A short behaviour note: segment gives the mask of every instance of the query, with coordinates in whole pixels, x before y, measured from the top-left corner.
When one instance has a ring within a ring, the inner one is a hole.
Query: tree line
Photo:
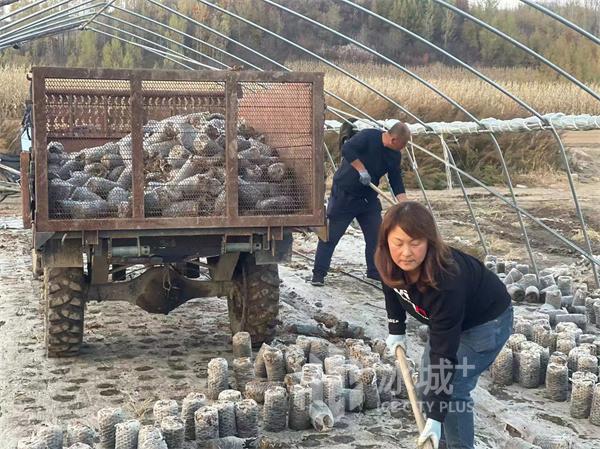
[[[303,52],[236,19],[216,11],[196,0],[163,0],[158,2],[179,12],[180,16],[145,0],[127,0],[116,3],[119,7],[134,11],[202,40],[205,44],[171,31],[115,8],[107,10],[107,14],[156,32],[229,65],[240,63],[210,47],[214,45],[267,69],[276,69],[273,65],[249,51],[191,23],[195,20],[282,63],[309,57]],[[537,67],[540,63],[519,49],[468,20],[430,0],[355,0],[354,2],[414,32],[471,64],[496,67]],[[499,9],[497,0],[481,0],[474,4],[468,0],[448,0],[458,8],[493,25],[546,57],[585,81],[598,81],[600,77],[600,47],[559,23],[524,4],[512,9]],[[74,31],[22,44],[0,52],[0,64],[14,63],[30,65],[59,65],[91,67],[176,68],[179,64],[128,43],[91,31]],[[405,65],[424,65],[436,62],[452,64],[447,58],[402,32],[340,0],[276,0],[281,4],[348,35]],[[324,30],[260,0],[210,0],[215,3],[323,56],[339,62],[379,62],[371,54]],[[597,36],[600,35],[600,3],[596,0],[573,0],[565,2],[548,1],[543,4]],[[175,45],[106,17],[100,17],[96,20],[133,33],[207,64],[215,63],[189,50],[182,50]],[[25,1],[5,7],[5,11],[24,6]],[[92,25],[99,30],[110,33],[115,32],[99,24]],[[118,35],[125,39],[150,45],[124,34]]]

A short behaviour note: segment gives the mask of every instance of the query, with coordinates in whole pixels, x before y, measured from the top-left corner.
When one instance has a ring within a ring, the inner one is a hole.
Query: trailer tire
[[[228,295],[228,310],[232,334],[242,331],[250,332],[253,346],[258,346],[264,342],[272,340],[275,334],[279,310],[279,286],[280,282],[277,264],[257,265],[252,254],[241,254],[232,277],[233,286]]]
[[[44,296],[43,300],[45,325],[45,340],[47,357],[67,357],[77,355],[81,347],[83,336],[85,303],[83,290],[85,285],[83,268],[44,268]]]
[[[125,281],[126,279],[126,270],[121,270],[112,273],[112,281]],[[117,264],[113,264],[111,269],[115,270],[124,266],[124,265]]]
[[[185,276],[191,279],[196,279],[200,277],[200,267],[198,264],[187,262],[185,265]]]

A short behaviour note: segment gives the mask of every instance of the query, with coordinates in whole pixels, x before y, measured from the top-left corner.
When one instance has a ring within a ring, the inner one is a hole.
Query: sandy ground
[[[0,444],[0,449],[13,448],[18,438],[30,435],[42,421],[68,424],[79,421],[96,426],[95,411],[105,406],[120,405],[144,421],[151,421],[151,407],[155,400],[168,398],[180,400],[191,391],[205,388],[207,362],[216,355],[232,360],[225,299],[209,298],[193,300],[166,316],[151,315],[128,304],[116,303],[92,303],[88,306],[82,355],[72,359],[46,359],[43,350],[43,328],[39,298],[41,284],[30,272],[30,232],[21,228],[19,216],[20,206],[15,199],[0,203]],[[489,374],[484,374],[475,392],[478,448],[500,448],[509,436],[504,426],[508,423],[524,432],[529,439],[538,434],[570,435],[579,449],[597,449],[600,445],[600,429],[583,420],[569,418],[568,404],[545,401],[542,388],[526,390],[518,386],[500,388],[490,385]],[[382,338],[387,334],[382,292],[334,270],[328,278],[326,287],[318,289],[305,282],[312,266],[304,258],[294,257],[293,261],[279,268],[282,281],[280,317],[283,324],[311,321],[314,312],[322,310],[365,327],[368,336]],[[415,448],[416,428],[406,403],[399,403],[396,407],[345,416],[332,432],[321,434],[313,432],[286,432],[275,435],[267,434],[277,447],[370,448]],[[480,189],[470,189],[475,211],[492,252],[527,261],[514,213]],[[577,235],[578,224],[572,208],[565,180],[561,178],[543,188],[518,188],[518,198],[524,207],[544,217],[546,223],[572,237]],[[453,244],[477,253],[478,241],[459,190],[451,192],[429,192],[445,238]],[[536,226],[528,226],[540,267],[578,262],[579,257]],[[360,230],[350,229],[335,253],[333,265],[360,276],[364,270],[364,247]],[[600,231],[600,187],[594,177],[578,185],[584,212],[594,232]],[[295,250],[311,255],[316,247],[316,237],[298,235],[295,240]],[[415,334],[415,322],[409,325],[409,356],[419,361],[422,346]],[[582,279],[591,280],[591,274],[579,265]],[[517,313],[527,313],[536,307],[518,306]],[[600,240],[595,240],[595,252],[599,253]],[[282,331],[279,336],[284,340],[290,337]]]

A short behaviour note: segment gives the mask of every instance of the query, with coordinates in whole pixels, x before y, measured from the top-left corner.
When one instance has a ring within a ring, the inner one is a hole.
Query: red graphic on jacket
[[[429,317],[427,311],[421,307],[412,302],[409,295],[407,290],[394,288],[394,290],[398,295],[401,300],[411,305],[416,314],[429,322]]]
[[[424,317],[428,317],[428,315],[426,311],[422,308],[416,305],[414,305],[414,308],[416,312],[420,315]]]

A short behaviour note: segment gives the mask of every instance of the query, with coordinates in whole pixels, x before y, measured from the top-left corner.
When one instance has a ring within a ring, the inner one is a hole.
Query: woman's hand
[[[386,345],[393,355],[395,355],[396,347],[400,345],[403,349],[405,353],[406,351],[406,336],[404,335],[389,335],[386,340]]]
[[[417,443],[419,447],[423,445],[429,438],[432,443],[434,449],[438,449],[441,436],[441,423],[435,420],[429,418],[426,422],[425,426],[418,439]]]

